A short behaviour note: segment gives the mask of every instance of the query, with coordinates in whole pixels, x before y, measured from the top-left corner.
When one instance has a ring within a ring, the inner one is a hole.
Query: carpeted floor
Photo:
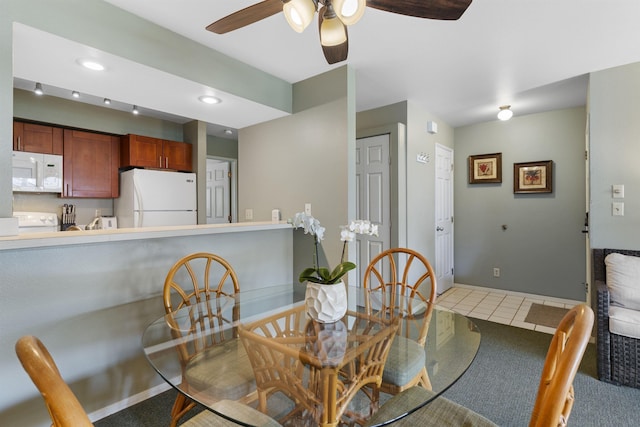
[[[482,332],[481,346],[475,361],[463,377],[446,392],[445,396],[484,415],[501,426],[510,427],[520,427],[528,425],[545,356],[552,336],[544,333],[473,319]],[[597,380],[595,345],[590,343],[574,383],[576,400],[568,425],[576,427],[634,427],[640,425],[640,389],[616,386]],[[168,425],[169,414],[176,392],[172,390],[94,423],[96,427],[152,427]]]

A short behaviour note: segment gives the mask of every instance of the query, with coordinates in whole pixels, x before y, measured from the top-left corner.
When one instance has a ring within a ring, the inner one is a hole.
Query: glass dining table
[[[412,412],[443,393],[462,376],[474,360],[480,344],[480,332],[474,323],[464,316],[439,306],[428,307],[421,301],[413,301],[409,298],[393,298],[402,305],[390,316],[386,302],[389,298],[388,293],[347,286],[348,311],[340,321],[333,323],[318,323],[307,316],[303,292],[293,290],[296,285],[283,285],[242,292],[232,296],[220,295],[162,316],[145,329],[142,344],[147,360],[164,380],[185,396],[226,419],[245,426],[262,425],[246,414],[261,412],[285,426],[313,426],[330,427],[342,425],[367,424],[369,419],[391,396],[379,390],[385,364],[396,363],[395,369],[403,370],[408,346],[416,346],[420,335],[426,331],[426,341],[418,346],[426,372],[429,392],[423,400],[382,412],[386,418],[376,417],[377,425],[385,425]]]

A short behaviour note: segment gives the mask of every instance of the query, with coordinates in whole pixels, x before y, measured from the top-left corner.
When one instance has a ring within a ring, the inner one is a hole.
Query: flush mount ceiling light
[[[90,59],[78,59],[77,62],[84,67],[91,70],[96,71],[102,71],[106,68],[102,64],[94,60]]]
[[[499,111],[497,115],[498,119],[504,121],[508,120],[513,116],[513,112],[510,108],[511,106],[509,105],[499,106]]]
[[[133,105],[132,113],[135,115],[138,115],[139,113],[139,111],[136,105]]]
[[[197,98],[202,102],[208,104],[217,104],[222,102],[221,99],[218,98],[213,96],[208,95],[204,95]]]
[[[80,93],[79,92],[74,90],[73,92],[72,90],[72,97],[74,98],[78,98],[80,97]]]
[[[43,95],[43,89],[41,83],[37,82],[35,85],[34,92],[36,95]]]
[[[108,98],[104,98],[103,102],[104,102],[105,105],[109,105],[111,104],[111,100]]]
[[[229,129],[225,129],[224,132],[224,133],[228,135],[232,135],[233,133],[233,131]]]
[[[471,4],[472,0],[432,0],[428,1],[390,0],[264,0],[219,19],[206,27],[207,30],[220,35],[249,25],[279,13],[283,12],[288,23],[297,32],[302,32],[310,23],[317,12],[318,16],[323,54],[328,63],[332,64],[346,60],[348,55],[348,39],[346,26],[355,24],[362,16],[366,7],[371,7],[382,11],[420,18],[426,18],[438,20],[458,20]]]

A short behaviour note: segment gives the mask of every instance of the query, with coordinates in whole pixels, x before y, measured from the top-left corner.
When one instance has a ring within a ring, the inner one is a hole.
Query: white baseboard
[[[164,383],[144,391],[112,404],[88,414],[91,421],[94,422],[146,400],[172,388],[168,383]]]
[[[469,285],[454,283],[453,288],[464,288],[473,290],[478,291],[503,294],[513,296],[517,296],[530,299],[535,299],[548,301],[552,301],[564,304],[576,305],[578,304],[585,303],[585,301],[580,301],[572,300],[540,295],[518,292],[484,287],[473,285]]]

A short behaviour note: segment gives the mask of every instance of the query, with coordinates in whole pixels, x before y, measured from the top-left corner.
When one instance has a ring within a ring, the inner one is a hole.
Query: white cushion
[[[606,272],[606,283],[610,293],[611,304],[635,310],[640,310],[640,257],[628,256],[617,253],[611,253],[605,258]]]
[[[610,332],[615,334],[633,338],[640,339],[640,311],[619,307],[611,306],[609,309],[609,328]]]

